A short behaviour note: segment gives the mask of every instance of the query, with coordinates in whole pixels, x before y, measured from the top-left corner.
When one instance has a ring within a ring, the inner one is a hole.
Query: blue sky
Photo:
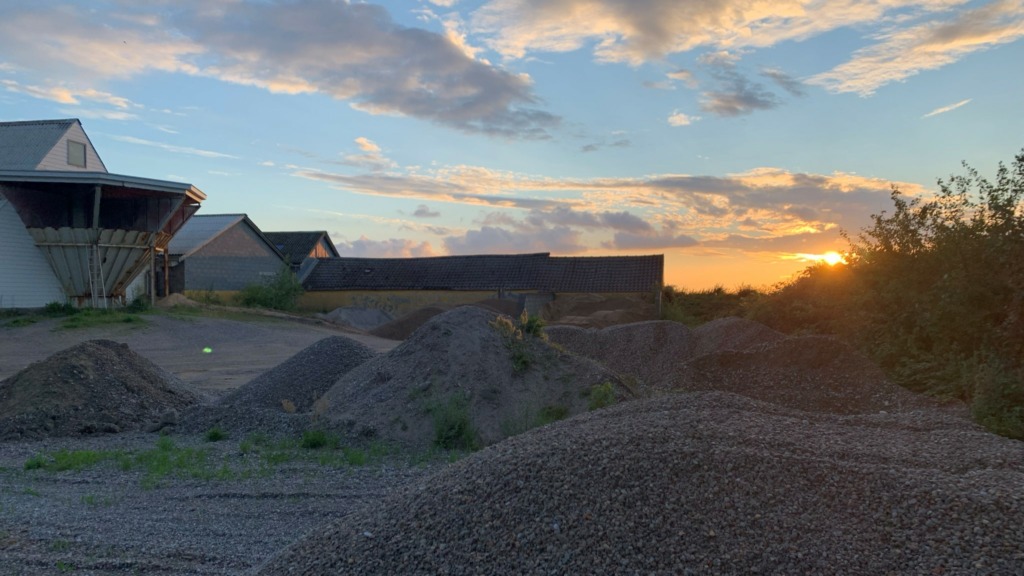
[[[550,251],[559,255],[666,254],[666,282],[688,288],[774,284],[806,266],[817,255],[846,247],[839,230],[856,233],[890,205],[891,185],[911,194],[931,194],[937,178],[959,173],[962,160],[990,175],[1024,147],[1024,1],[897,0],[788,1],[718,0],[392,0],[376,2],[203,0],[91,1],[7,0],[0,7],[0,120],[79,117],[110,171],[193,183],[209,195],[201,213],[246,213],[264,230],[328,230],[344,255],[399,256]]]

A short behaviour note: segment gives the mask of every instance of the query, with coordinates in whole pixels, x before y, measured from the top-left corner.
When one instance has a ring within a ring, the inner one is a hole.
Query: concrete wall
[[[233,291],[240,290],[248,285],[269,280],[281,270],[283,261],[251,228],[240,222],[191,255],[179,262],[178,267],[183,267],[184,281],[184,290],[194,290]]]
[[[13,206],[0,193],[0,308],[39,308],[51,302],[63,302],[67,299],[57,278],[41,250],[36,246]]]

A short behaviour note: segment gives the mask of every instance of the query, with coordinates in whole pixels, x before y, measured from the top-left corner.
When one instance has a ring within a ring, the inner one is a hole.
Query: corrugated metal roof
[[[308,291],[367,290],[534,290],[560,292],[645,292],[661,285],[663,278],[664,255],[600,257],[552,257],[547,253],[510,255],[483,255],[388,259],[360,258],[340,258],[320,259],[305,278],[304,286]]]
[[[55,120],[26,121],[14,122],[0,122],[0,170],[33,170],[40,164],[45,156],[58,142],[71,126],[78,122],[76,118]]]
[[[171,240],[168,246],[168,254],[186,257],[194,252],[239,222],[247,218],[245,214],[224,214],[220,215],[194,215],[181,227]]]

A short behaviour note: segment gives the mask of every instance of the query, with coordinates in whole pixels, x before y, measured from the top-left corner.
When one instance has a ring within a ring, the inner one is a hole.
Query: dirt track
[[[356,333],[297,319],[277,318],[255,315],[239,320],[197,316],[181,316],[150,314],[143,316],[145,324],[121,324],[78,329],[62,329],[59,319],[47,319],[28,326],[13,328],[0,328],[0,380],[7,378],[31,364],[83,341],[102,338],[129,344],[130,348],[193,386],[217,395],[245,383],[322,338],[340,334],[358,341],[377,351],[388,351],[399,342]]]

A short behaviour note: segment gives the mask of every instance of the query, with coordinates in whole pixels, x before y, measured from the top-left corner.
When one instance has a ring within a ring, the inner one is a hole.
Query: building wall
[[[177,266],[184,266],[184,290],[212,291],[229,291],[240,290],[248,285],[269,280],[280,271],[284,261],[244,222],[240,222],[180,262]],[[176,289],[172,285],[172,293]],[[172,284],[174,276],[172,272]]]
[[[299,310],[310,312],[327,312],[342,307],[351,307],[381,310],[396,318],[423,307],[440,304],[453,305],[468,304],[498,297],[497,291],[439,291],[428,290],[406,291],[315,291],[307,292],[300,297],[298,304]]]
[[[11,204],[0,193],[0,308],[35,308],[44,306],[51,302],[64,302],[66,297],[57,278],[41,250],[37,247]]]
[[[82,128],[77,124],[73,124],[61,139],[44,158],[37,169],[44,170],[82,171],[97,172],[108,172]],[[67,139],[86,144],[86,166],[82,168],[68,164],[68,148]]]

